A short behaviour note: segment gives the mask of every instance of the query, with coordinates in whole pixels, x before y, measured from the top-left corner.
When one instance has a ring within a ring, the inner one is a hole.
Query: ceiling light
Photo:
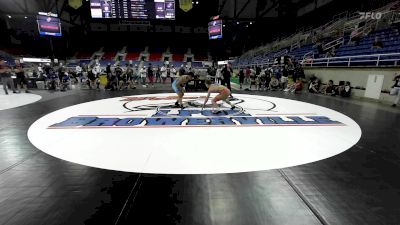
[[[11,15],[7,15],[7,17],[11,19],[12,18]]]

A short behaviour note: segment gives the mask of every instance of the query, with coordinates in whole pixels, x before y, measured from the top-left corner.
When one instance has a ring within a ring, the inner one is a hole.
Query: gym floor
[[[163,175],[130,173],[104,170],[83,166],[58,159],[44,153],[34,147],[27,138],[27,131],[31,124],[44,115],[64,107],[95,100],[128,95],[171,92],[169,85],[153,89],[141,89],[130,91],[115,92],[91,90],[75,90],[64,92],[32,91],[42,97],[41,101],[11,109],[0,110],[0,225],[25,224],[187,224],[193,225],[198,224],[254,225],[259,224],[302,224],[306,225],[317,224],[400,224],[400,218],[400,110],[383,104],[357,99],[348,99],[308,94],[288,94],[280,92],[234,91],[238,93],[272,96],[307,102],[333,109],[350,117],[360,125],[363,134],[360,141],[350,149],[334,157],[305,165],[282,169],[247,173],[204,175]],[[275,140],[233,140],[248,142],[249,149],[267,146]],[[135,146],[135,140],[126,140],[127,146]],[[82,147],[93,143],[97,140],[88,140]],[[314,141],[310,138],[310,145]]]

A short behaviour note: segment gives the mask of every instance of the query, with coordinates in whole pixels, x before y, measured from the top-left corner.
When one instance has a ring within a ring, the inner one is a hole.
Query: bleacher
[[[134,65],[142,64],[147,67],[151,62],[152,66],[161,66],[165,63],[163,58],[164,54],[169,55],[171,64],[178,68],[184,63],[185,56],[188,52],[188,47],[172,47],[168,49],[166,46],[151,46],[147,47],[143,46],[126,46],[126,54],[124,59],[120,61],[115,61],[117,53],[124,53],[119,50],[124,49],[121,47],[115,48],[117,47],[110,47],[103,47],[101,52],[105,52],[104,53],[99,61],[100,65],[104,68],[109,63],[113,65],[115,64],[124,65],[131,63]],[[93,54],[97,51],[88,51],[86,48],[85,51],[81,51],[75,55],[78,60],[72,60],[68,64],[71,68],[79,64],[89,64],[94,62],[94,58],[92,59]],[[208,53],[203,49],[199,49],[192,59],[192,67],[201,67],[203,66],[201,62],[195,62],[198,61],[208,61]],[[141,62],[141,54],[148,55],[148,61]],[[101,49],[100,47],[96,49]]]
[[[378,25],[378,21],[371,19],[361,19],[358,13],[344,13],[339,16],[335,16],[333,20],[324,25],[318,27],[307,31],[301,31],[284,39],[273,42],[247,52],[234,61],[234,67],[243,67],[257,65],[264,65],[273,64],[275,57],[279,56],[279,52],[287,50],[287,55],[306,66],[397,66],[400,59],[400,35],[397,27],[393,27],[392,23],[395,16],[399,14],[398,8],[394,8],[394,4],[390,4],[385,7],[380,8],[378,12],[384,12],[382,20],[387,24],[379,23],[380,28],[375,31],[374,30]],[[357,45],[349,41],[351,33],[357,24],[360,24],[359,30],[362,34],[362,38]],[[314,38],[317,33],[320,36],[317,42],[322,43],[324,53],[319,53]],[[383,48],[373,48],[372,46],[377,36],[383,43]],[[335,55],[325,59],[326,53],[334,48]],[[337,36],[339,30],[343,36]]]

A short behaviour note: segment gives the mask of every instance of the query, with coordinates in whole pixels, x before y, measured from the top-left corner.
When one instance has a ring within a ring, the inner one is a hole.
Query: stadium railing
[[[326,58],[308,59],[303,59],[300,63],[305,67],[355,67],[359,66],[366,67],[371,66],[369,67],[390,66],[400,66],[400,53],[389,53],[387,54],[376,54],[366,55],[346,56]]]

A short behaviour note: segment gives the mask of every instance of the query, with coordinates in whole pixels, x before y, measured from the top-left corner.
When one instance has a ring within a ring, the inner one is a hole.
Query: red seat
[[[77,59],[88,59],[92,57],[93,53],[87,52],[78,52],[76,56]]]
[[[162,56],[162,53],[150,53],[149,60],[150,61],[160,61]]]
[[[172,58],[174,62],[175,61],[178,62],[182,62],[184,59],[184,54],[173,54]]]
[[[107,60],[111,60],[115,58],[116,54],[116,52],[106,52],[105,54],[104,52],[103,59]]]
[[[138,52],[129,52],[128,54],[127,52],[126,59],[126,60],[130,60],[137,61],[139,59],[140,53]]]

